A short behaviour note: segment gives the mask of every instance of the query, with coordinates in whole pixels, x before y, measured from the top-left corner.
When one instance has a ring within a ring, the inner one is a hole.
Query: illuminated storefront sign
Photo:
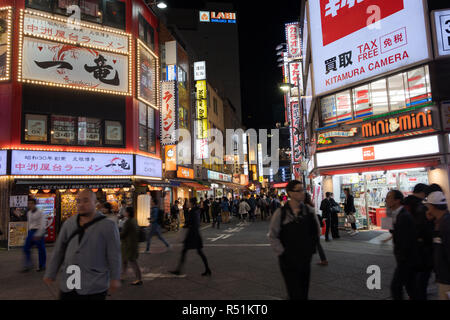
[[[208,179],[221,181],[228,182],[232,182],[232,177],[231,175],[222,173],[209,170],[208,169],[207,175]]]
[[[194,80],[197,81],[202,80],[206,80],[206,62],[204,61],[197,61],[199,62],[194,62]]]
[[[13,150],[11,162],[11,175],[67,175],[100,176],[104,175],[108,176],[121,175],[131,176],[134,172],[133,163],[133,155],[121,154],[122,155],[110,154],[88,153],[58,152],[36,151],[23,151]]]
[[[213,22],[216,23],[231,23],[235,24],[236,22],[236,13],[228,12],[218,12],[200,11],[199,14],[199,21],[205,23]]]
[[[12,7],[4,7],[0,9],[0,22],[2,27],[0,31],[0,81],[6,81],[10,79],[11,52],[11,42],[12,20]]]
[[[311,30],[311,53],[313,57],[314,88],[316,96],[374,76],[429,59],[431,55],[428,43],[426,16],[423,0],[414,1],[398,0],[383,1],[379,0],[352,1],[318,0],[309,2],[309,25],[314,26]]]
[[[164,81],[161,85],[161,99],[162,103],[161,110],[161,145],[172,145],[176,143],[176,138],[175,131],[177,128],[177,121],[176,101],[177,101],[175,81]]]
[[[372,146],[348,148],[345,149],[316,153],[318,167],[324,167],[338,165],[345,165],[369,161],[376,161],[392,159],[401,159],[409,157],[437,154],[439,153],[439,140],[437,135],[412,139],[378,144]],[[421,146],[419,147],[411,147],[413,146]]]
[[[4,151],[0,151],[0,175],[6,175],[7,171],[7,152],[5,149]]]
[[[197,130],[197,139],[203,139],[207,138],[207,85],[206,80],[201,80],[196,82],[196,108]]]
[[[158,159],[136,155],[136,175],[143,176],[158,178],[162,178],[162,160]]]
[[[438,113],[436,106],[430,106],[426,107],[417,107],[377,116],[373,116],[362,121],[352,122],[348,124],[344,123],[332,129],[324,130],[318,129],[317,150],[319,151],[328,149],[384,140],[390,140],[415,135],[422,135],[431,133],[439,130]]]
[[[131,95],[131,58],[130,51],[131,35],[112,29],[81,23],[81,29],[77,31],[70,28],[68,18],[61,18],[33,12],[28,10],[20,10],[19,36],[19,65],[18,80],[27,83],[54,86],[123,95]]]
[[[435,48],[437,49],[435,52],[436,57],[446,56],[450,55],[450,9],[445,9],[447,10],[442,10],[432,11],[432,18],[433,22]]]
[[[168,171],[176,171],[177,169],[177,161],[176,156],[177,158],[176,149],[176,145],[166,145],[165,147],[164,145],[165,155],[165,170]]]
[[[192,169],[178,166],[177,175],[178,178],[193,179],[194,179],[194,170]]]
[[[196,159],[208,159],[209,157],[209,152],[208,139],[196,139],[196,149],[195,147],[196,153]]]
[[[303,148],[301,138],[302,126],[301,128],[302,121],[299,102],[294,100],[290,103],[290,108],[292,123],[291,135],[293,148],[292,151],[292,163],[299,163],[302,159],[302,154]]]
[[[262,180],[264,175],[263,164],[262,147],[262,145],[260,144],[257,145],[258,151],[258,173],[259,181],[262,182],[261,180]]]
[[[285,31],[286,35],[287,47],[288,57],[292,59],[297,59],[301,58],[301,45],[300,36],[299,25],[296,21],[295,23],[290,23],[285,25]]]
[[[291,89],[291,96],[293,97],[297,97],[303,93],[303,80],[301,77],[302,68],[300,62],[293,62],[289,63],[289,76],[290,82],[293,86]]]

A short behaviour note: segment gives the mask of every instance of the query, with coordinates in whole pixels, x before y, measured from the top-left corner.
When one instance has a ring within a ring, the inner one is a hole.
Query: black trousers
[[[317,248],[321,262],[326,261],[327,259],[324,251],[322,246],[321,245],[320,241],[318,241],[317,244]]]
[[[416,300],[427,300],[427,289],[432,270],[429,270],[425,271],[415,272],[415,295],[413,298]]]
[[[413,269],[408,266],[401,264],[397,264],[391,284],[391,292],[393,300],[403,300],[403,288],[405,287],[407,293],[410,298],[413,299],[415,298],[415,273]]]
[[[187,248],[183,248],[183,249],[180,260],[177,270],[181,272],[184,264],[185,263],[186,255],[189,249]],[[202,250],[203,249],[197,248],[199,249],[196,249],[198,254],[201,258],[204,265],[206,271],[209,270],[209,267],[207,259]]]
[[[67,300],[65,301],[72,300],[90,300],[94,301],[96,300],[98,301],[105,300],[107,295],[107,292],[100,293],[96,294],[86,295],[82,295],[78,294],[74,289],[73,291],[67,292],[60,292],[60,300]]]
[[[332,214],[331,217],[331,221],[330,219],[331,225],[331,232],[333,239],[341,237],[339,235],[338,223],[339,224],[338,218],[337,214]]]
[[[279,258],[280,268],[284,279],[288,294],[290,300],[307,300],[308,298],[309,287],[310,279],[310,271],[311,259],[300,264],[296,265],[290,265],[284,262],[283,259]]]
[[[326,228],[325,235],[325,239],[328,240],[329,238],[329,232],[331,228],[331,218],[329,217],[325,219],[323,220],[325,220]]]

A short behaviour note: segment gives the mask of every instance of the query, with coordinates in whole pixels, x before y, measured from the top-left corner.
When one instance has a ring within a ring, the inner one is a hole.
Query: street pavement
[[[202,277],[203,265],[195,250],[188,252],[183,276],[174,276],[168,272],[175,269],[183,246],[178,241],[179,235],[173,231],[162,234],[172,245],[172,250],[167,250],[161,241],[154,236],[149,254],[143,253],[146,244],[141,243],[141,253],[138,261],[143,273],[143,285],[136,287],[128,284],[134,280],[131,269],[120,291],[107,298],[113,300],[283,300],[287,298],[285,287],[279,268],[277,259],[270,246],[267,237],[269,222],[257,221],[252,223],[233,220],[228,224],[222,224],[220,230],[204,224],[201,231],[204,242],[204,252],[208,259],[212,273],[212,277]],[[321,240],[329,262],[329,266],[320,266],[316,264],[319,260],[317,253],[313,258],[309,298],[313,300],[390,300],[389,286],[395,266],[391,242],[385,243],[380,242],[389,235],[380,231],[363,231],[353,237],[348,236],[345,231],[341,231],[341,238],[327,242]],[[43,274],[35,271],[20,273],[23,256],[20,248],[9,251],[0,249],[0,300],[33,299],[31,300],[54,299],[58,296],[56,287],[47,287],[42,280]],[[368,290],[366,282],[369,276],[366,269],[372,265],[379,266],[381,271],[381,289]],[[437,299],[437,288],[432,277],[429,288],[429,299]],[[53,247],[48,247],[48,259],[51,258]],[[34,258],[37,262],[37,249],[33,250]]]

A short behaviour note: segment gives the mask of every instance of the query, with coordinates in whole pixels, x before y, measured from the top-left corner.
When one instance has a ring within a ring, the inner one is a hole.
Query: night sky
[[[283,96],[277,85],[282,79],[281,68],[278,67],[277,58],[275,49],[277,45],[284,42],[284,24],[298,20],[300,13],[300,1],[286,1],[258,2],[245,0],[235,1],[212,1],[216,2],[231,3],[236,7],[239,35],[241,77],[242,117],[244,125],[248,128],[273,128],[276,122],[284,122]],[[168,0],[165,2],[172,8],[189,8],[204,9],[204,1]]]

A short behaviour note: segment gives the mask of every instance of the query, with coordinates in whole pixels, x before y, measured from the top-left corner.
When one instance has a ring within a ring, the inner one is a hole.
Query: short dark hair
[[[312,201],[312,197],[310,193],[306,192],[305,195],[305,204],[307,204],[311,206],[315,206],[314,205]]]
[[[332,196],[330,195],[333,193],[329,192],[326,192],[326,197]]]
[[[134,208],[132,207],[128,207],[127,206],[126,211],[128,214],[129,218],[134,218],[135,216]]]
[[[288,184],[286,188],[287,193],[288,192],[292,192],[298,184],[299,185],[303,185],[302,182],[301,182],[297,180],[291,180]]]
[[[403,193],[401,191],[397,190],[392,190],[390,191],[389,192],[389,193],[393,193],[395,201],[396,200],[401,200],[402,204],[403,203],[404,197]]]
[[[151,199],[154,203],[157,207],[158,205],[158,199],[155,197],[151,197]]]
[[[113,210],[112,209],[112,205],[108,202],[104,202],[103,205],[103,207],[109,211]]]
[[[194,196],[192,199],[191,197],[189,201],[192,205],[196,205],[197,204],[197,200]]]
[[[126,204],[126,202],[127,201],[123,200],[122,199],[121,204]]]
[[[433,192],[434,192],[438,191],[443,192],[443,190],[439,185],[434,183],[434,184],[429,185],[426,189],[425,194],[426,192],[426,196],[427,196]]]
[[[176,199],[174,203],[176,204],[179,204],[179,201],[177,200]]]
[[[420,183],[416,185],[415,186],[413,190],[413,193],[426,193],[426,192],[428,188],[428,186],[426,184]]]

